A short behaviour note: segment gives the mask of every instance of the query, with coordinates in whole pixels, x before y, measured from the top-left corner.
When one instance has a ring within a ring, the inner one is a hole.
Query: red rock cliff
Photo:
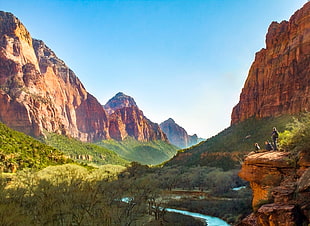
[[[111,138],[118,140],[122,140],[129,136],[133,137],[140,141],[145,141],[162,140],[167,142],[168,140],[165,133],[163,132],[158,124],[152,122],[144,116],[143,112],[139,109],[135,102],[133,98],[121,92],[119,92],[104,105],[104,107],[109,114],[109,133]]]
[[[234,124],[244,120],[253,116],[259,118],[284,114],[292,114],[310,110],[310,2],[308,2],[290,18],[289,22],[285,21],[280,23],[274,22],[270,25],[266,38],[266,47],[257,53],[241,93],[239,102],[234,108],[232,112],[231,123]]]
[[[251,226],[255,225],[268,226],[272,225],[277,226],[288,225],[286,226],[301,225],[308,225],[310,222],[310,155],[308,150],[300,153],[297,157],[287,152],[277,152],[273,151],[253,154],[245,158],[242,168],[239,174],[240,177],[250,182],[250,185],[253,191],[253,199],[252,204],[254,212],[240,223],[239,226]]]
[[[29,33],[22,23],[14,16],[10,13],[0,12],[0,120],[9,126],[13,128],[31,135],[36,136],[42,135],[44,130],[69,135],[84,141],[90,141],[101,139],[108,138],[108,127],[107,114],[97,100],[85,90],[82,84],[72,71],[41,41],[32,39]]]

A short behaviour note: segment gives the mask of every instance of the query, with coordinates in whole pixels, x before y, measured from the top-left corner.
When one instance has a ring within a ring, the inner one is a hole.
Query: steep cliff
[[[234,108],[232,112],[231,123],[234,124],[251,117],[260,118],[285,114],[293,114],[310,110],[310,29],[310,2],[308,2],[291,17],[289,21],[282,21],[281,23],[273,22],[269,27],[266,38],[266,47],[257,53],[241,93],[239,102]]]
[[[134,138],[140,141],[145,141],[162,140],[168,142],[168,140],[166,136],[157,123],[152,122],[144,116],[143,112],[139,109],[135,102],[133,98],[124,94],[120,92],[118,93],[105,104],[104,107],[110,113],[109,118],[109,133],[110,137],[119,141],[124,139],[129,136]]]
[[[79,139],[83,141],[91,141],[101,139],[108,138],[108,131],[107,114],[97,100],[87,92],[72,70],[67,67],[64,62],[57,57],[42,41],[32,39],[29,33],[22,23],[13,14],[0,11],[0,18],[0,120],[11,127],[18,130],[34,136],[40,136],[45,131],[68,135]]]
[[[168,139],[170,142],[178,147],[183,148],[189,147],[198,143],[199,140],[197,135],[195,134],[191,136],[189,135],[188,134],[185,129],[178,125],[173,119],[169,118],[169,119],[165,121],[160,124],[160,127],[165,134],[166,134]]]
[[[309,150],[301,152],[298,156],[288,152],[265,152],[253,154],[246,157],[242,166],[239,176],[244,179],[250,182],[250,185],[253,191],[253,198],[252,205],[254,212],[242,221],[239,225],[247,226],[258,225],[266,226],[273,225],[277,226],[284,225],[308,225],[310,221],[310,155]]]

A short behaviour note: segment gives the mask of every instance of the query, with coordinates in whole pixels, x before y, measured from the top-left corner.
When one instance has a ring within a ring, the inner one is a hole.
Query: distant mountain
[[[136,103],[133,98],[123,93],[119,92],[104,105],[104,107],[109,113],[109,134],[111,138],[119,141],[124,139],[128,137],[132,137],[139,141],[148,141],[161,140],[167,142],[169,141],[157,123],[154,123],[144,116],[143,112],[139,109]]]
[[[168,119],[160,124],[160,127],[165,134],[166,134],[169,141],[171,143],[178,147],[182,148],[186,148],[196,144],[201,141],[203,140],[200,138],[195,134],[191,136],[189,135],[188,134],[185,129],[180,126],[171,118]]]

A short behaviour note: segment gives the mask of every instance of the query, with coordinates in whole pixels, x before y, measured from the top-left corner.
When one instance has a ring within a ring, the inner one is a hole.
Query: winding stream
[[[218,218],[198,213],[195,213],[187,211],[180,210],[168,208],[164,209],[169,212],[173,212],[178,213],[185,215],[191,216],[197,218],[203,219],[206,223],[206,225],[211,226],[228,226],[230,225],[226,222]]]

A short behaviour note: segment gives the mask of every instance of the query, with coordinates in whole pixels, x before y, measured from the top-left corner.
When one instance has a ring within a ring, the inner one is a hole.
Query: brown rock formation
[[[258,153],[247,156],[243,163],[242,168],[239,174],[240,177],[250,182],[250,185],[253,191],[253,198],[252,205],[254,212],[242,221],[239,225],[299,225],[305,224],[306,226],[310,221],[310,173],[309,162],[309,151],[305,151],[301,153],[297,157],[287,152],[278,152],[272,151],[268,152]],[[301,164],[300,159],[304,159]]]
[[[173,119],[169,118],[169,119],[161,123],[160,126],[164,133],[166,134],[169,141],[171,143],[178,147],[183,148],[189,147],[198,143],[199,140],[196,134],[191,136],[186,132],[186,130],[177,124],[175,122]]]
[[[138,107],[134,99],[131,97],[121,92],[119,92],[112,98],[103,106],[107,113],[110,114],[111,114],[117,110],[122,108],[129,107]]]
[[[134,138],[140,141],[148,141],[159,140],[168,141],[166,136],[161,129],[158,124],[152,122],[144,116],[143,112],[139,109],[134,99],[131,97],[120,92],[113,97],[104,105],[104,109],[109,113],[109,134],[111,138],[118,140],[123,140],[129,136]]]
[[[79,139],[83,141],[91,141],[108,137],[108,126],[106,113],[98,101],[86,91],[82,84],[72,71],[41,41],[32,39],[28,31],[18,19],[10,13],[0,12],[0,120],[9,126],[13,128],[31,135],[36,136],[42,135],[44,130],[51,132],[62,133]]]
[[[310,109],[310,28],[310,2],[308,2],[290,18],[289,22],[285,21],[280,23],[274,22],[270,25],[266,38],[266,47],[257,53],[254,61],[249,71],[248,76],[241,93],[239,102],[233,109],[232,114],[231,123],[234,124],[254,116],[259,118],[284,114],[293,114],[305,111]]]
[[[129,136],[133,137],[138,140],[142,141],[163,140],[168,142],[166,135],[163,133],[158,124],[152,122],[144,116],[143,112],[139,108],[135,106],[125,107],[115,110],[109,117],[110,126],[109,127],[109,133],[111,138],[118,140],[122,140]]]

